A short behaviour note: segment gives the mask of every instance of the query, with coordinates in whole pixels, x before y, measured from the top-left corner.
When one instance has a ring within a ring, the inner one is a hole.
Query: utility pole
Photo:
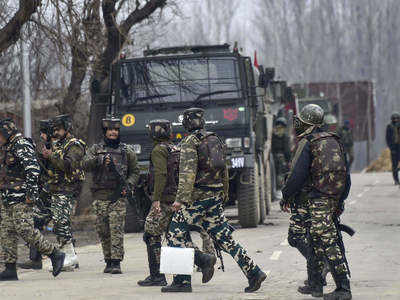
[[[20,41],[21,63],[22,82],[23,98],[23,115],[24,133],[25,137],[32,137],[32,132],[31,109],[31,105],[30,82],[30,75],[29,66],[28,51],[26,42],[21,38]]]

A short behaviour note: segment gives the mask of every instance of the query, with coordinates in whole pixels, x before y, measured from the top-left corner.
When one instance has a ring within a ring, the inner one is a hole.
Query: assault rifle
[[[340,219],[339,217],[335,217],[333,218],[335,226],[337,230],[338,236],[338,245],[341,251],[343,258],[345,264],[348,272],[349,277],[351,277],[351,274],[348,263],[345,253],[345,247],[343,241],[343,237],[341,232],[343,231],[352,236],[355,234],[355,231],[350,227],[346,225],[340,223]]]
[[[108,198],[111,202],[112,203],[114,203],[120,199],[124,190],[126,193],[125,197],[129,198],[133,196],[133,192],[128,183],[122,174],[119,173],[110,154],[109,153],[104,156],[104,163],[106,159],[110,159],[109,170],[116,176],[118,183],[117,187],[114,191]]]
[[[225,270],[222,253],[221,251],[223,250],[216,240],[215,237],[212,237],[213,242],[216,253],[216,255],[220,261],[221,262],[221,266],[218,268],[221,269],[224,273],[225,271]],[[228,224],[228,227],[231,232],[235,231],[235,229],[232,225]]]

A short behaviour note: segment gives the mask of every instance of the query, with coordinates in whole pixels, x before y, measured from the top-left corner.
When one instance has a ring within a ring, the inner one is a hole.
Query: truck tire
[[[242,172],[238,178],[239,182],[237,187],[238,203],[238,207],[239,223],[243,228],[256,227],[258,226],[260,219],[259,182],[258,166],[256,163],[253,168],[244,168]]]
[[[259,188],[260,200],[259,198],[260,204],[260,223],[261,225],[265,221],[267,212],[266,205],[266,193],[265,191],[267,187],[266,186],[266,181],[264,165],[260,156],[258,160],[259,180]]]

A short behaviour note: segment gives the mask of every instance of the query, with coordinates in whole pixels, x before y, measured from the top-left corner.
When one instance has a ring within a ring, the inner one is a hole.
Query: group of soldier
[[[35,148],[31,140],[22,137],[11,120],[0,121],[0,141],[3,156],[1,170],[5,172],[1,177],[2,205],[1,241],[6,263],[6,270],[0,274],[0,280],[16,280],[17,236],[21,236],[38,253],[48,255],[52,262],[52,272],[55,277],[66,267],[78,267],[77,257],[72,244],[71,215],[74,204],[84,179],[84,171],[93,172],[92,194],[94,199],[93,208],[96,215],[96,228],[102,247],[105,264],[104,273],[121,274],[120,263],[124,258],[123,233],[126,210],[126,198],[135,190],[140,175],[135,152],[131,146],[120,141],[120,119],[108,118],[102,120],[104,139],[87,150],[85,143],[72,135],[72,124],[69,116],[63,115],[45,122],[51,130],[41,130],[44,146]],[[224,203],[228,198],[229,178],[226,160],[226,146],[219,136],[205,130],[204,109],[192,108],[184,111],[182,124],[188,133],[178,147],[172,143],[172,124],[167,120],[154,120],[148,123],[149,136],[154,143],[150,161],[148,180],[148,192],[152,201],[152,206],[146,219],[143,239],[146,243],[150,275],[137,283],[141,286],[162,286],[161,292],[192,292],[191,275],[174,274],[172,283],[167,286],[165,275],[160,274],[160,253],[162,237],[165,233],[169,247],[189,247],[195,249],[194,263],[201,270],[203,284],[213,278],[216,256],[201,250],[191,241],[190,231],[196,230],[217,247],[232,256],[248,280],[249,286],[245,288],[245,293],[257,291],[267,276],[249,256],[244,248],[232,236],[233,230],[224,215]],[[337,221],[343,209],[350,185],[348,167],[345,156],[345,150],[338,135],[322,131],[324,112],[318,105],[307,105],[294,119],[294,128],[299,141],[293,156],[288,177],[279,181],[283,188],[282,209],[291,213],[288,241],[306,258],[308,275],[307,285],[299,288],[299,292],[322,298],[324,266],[328,266],[337,286],[336,291],[324,295],[324,299],[351,299],[348,270],[343,251],[339,245]],[[34,212],[37,208],[50,214],[59,245],[53,244],[44,239],[38,228],[34,228]],[[289,150],[283,144],[281,148],[285,161],[289,156]],[[282,138],[284,130],[277,128],[275,134]],[[286,121],[281,120],[279,126],[286,127]],[[281,168],[289,170],[288,163]]]

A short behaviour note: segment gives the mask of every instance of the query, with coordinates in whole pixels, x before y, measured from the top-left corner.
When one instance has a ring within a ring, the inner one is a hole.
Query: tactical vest
[[[105,156],[110,155],[112,160],[114,161],[115,167],[117,171],[122,177],[127,178],[128,176],[128,164],[127,149],[127,145],[123,143],[120,143],[119,147],[115,149],[106,146],[104,142],[97,145],[97,149],[95,153],[98,157],[99,161],[104,163]],[[103,163],[102,163],[96,167],[93,177],[93,185],[92,190],[111,189],[116,189],[120,183],[118,181],[118,176],[107,166]]]
[[[0,170],[0,185],[2,190],[9,189],[19,190],[23,188],[25,184],[25,170],[21,162],[18,161],[16,156],[14,152],[14,147],[17,142],[25,138],[21,134],[17,134],[9,143],[9,144],[4,147],[1,152],[1,160],[2,164]],[[32,143],[29,144],[33,147]]]
[[[196,176],[195,183],[195,187],[206,187],[212,185],[218,185],[223,184],[223,180],[222,176],[225,170],[226,164],[226,145],[216,134],[212,132],[199,131],[194,134],[200,142],[197,148],[198,160],[198,170]]]
[[[179,178],[179,169],[180,149],[176,146],[171,143],[165,142],[161,142],[159,145],[166,148],[168,152],[167,165],[167,181],[162,194],[163,196],[172,195],[176,195],[178,186]],[[150,160],[148,180],[148,188],[150,196],[154,193],[154,182],[155,178],[154,173],[154,166],[151,159]]]
[[[396,126],[395,127],[392,123],[388,125],[392,128],[393,136],[393,144],[400,144],[400,128]]]
[[[325,195],[340,196],[345,188],[346,178],[346,166],[343,145],[341,144],[339,136],[333,133],[322,132],[308,135],[306,138],[310,143],[310,147],[312,159],[311,167],[310,171],[311,177],[310,183],[313,188]]]
[[[54,185],[57,184],[70,184],[85,181],[85,174],[83,170],[82,162],[83,161],[79,162],[79,167],[74,169],[70,172],[66,172],[62,170],[54,168],[49,167],[48,173],[50,177],[50,183]],[[57,155],[59,159],[64,159],[64,156],[69,150],[73,145],[77,145],[83,148],[85,154],[86,150],[86,144],[81,140],[73,137],[66,140],[63,144],[59,144],[55,147],[54,151],[55,155]]]

